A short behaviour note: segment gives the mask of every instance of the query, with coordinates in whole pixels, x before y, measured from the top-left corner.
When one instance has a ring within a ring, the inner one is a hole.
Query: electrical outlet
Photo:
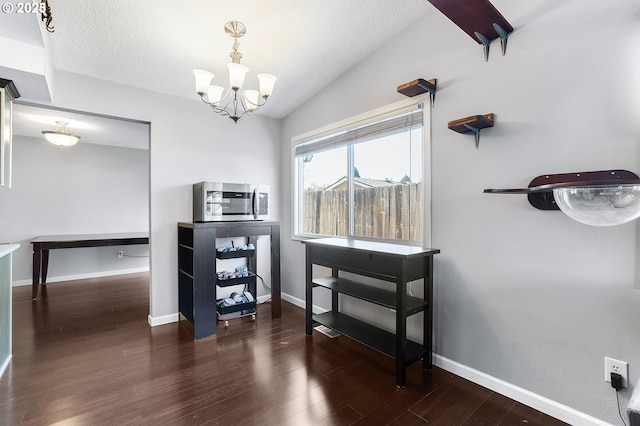
[[[622,384],[623,388],[628,388],[628,363],[626,362],[607,357],[605,357],[605,381],[611,383],[611,373],[616,373],[622,375]]]
[[[124,255],[123,251],[118,251],[117,253],[117,257],[121,259],[122,257],[123,259]]]

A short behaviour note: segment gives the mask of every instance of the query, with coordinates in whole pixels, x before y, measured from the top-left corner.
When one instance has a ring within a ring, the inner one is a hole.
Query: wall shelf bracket
[[[500,38],[501,44],[502,55],[505,56],[507,47],[507,44],[509,33],[505,30],[498,24],[493,22],[493,26]]]
[[[479,32],[474,32],[474,33],[476,37],[482,45],[483,47],[485,62],[488,62],[490,46],[490,40]]]
[[[464,124],[465,127],[470,130],[471,133],[473,133],[475,141],[475,146],[477,150],[479,147],[480,133],[480,129],[476,127],[474,127],[468,124]]]
[[[500,39],[502,55],[505,56],[506,52],[508,38],[508,34],[499,24],[493,23],[493,27]],[[479,32],[474,32],[476,37],[483,46],[485,61],[487,62],[489,57],[489,53],[491,40]]]

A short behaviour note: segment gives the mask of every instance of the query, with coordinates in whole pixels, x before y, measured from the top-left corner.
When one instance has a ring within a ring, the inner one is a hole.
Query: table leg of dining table
[[[35,300],[37,299],[38,289],[40,279],[40,275],[42,254],[41,250],[36,250],[34,247],[33,255],[32,278],[32,299]]]
[[[42,285],[46,284],[49,259],[49,254],[50,250],[46,249],[42,249],[42,260],[41,269],[42,281]]]

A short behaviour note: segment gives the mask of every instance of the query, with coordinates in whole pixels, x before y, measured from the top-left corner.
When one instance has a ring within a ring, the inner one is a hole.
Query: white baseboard
[[[286,293],[282,293],[281,296],[282,300],[288,301],[289,302],[303,309],[305,309],[305,301],[301,299],[297,298]]]
[[[170,314],[161,316],[154,317],[148,314],[148,324],[152,327],[163,325],[171,323],[178,322],[179,320],[179,313]]]
[[[78,280],[92,278],[96,278],[129,274],[133,273],[148,272],[150,267],[146,266],[144,267],[134,268],[106,271],[91,273],[72,275],[61,276],[47,277],[47,283]],[[12,281],[12,287],[32,285],[32,279],[27,279],[25,280]]]
[[[306,305],[304,300],[298,298],[285,293],[282,293],[282,300],[288,301],[289,302],[303,309],[306,309]],[[316,314],[323,313],[328,311],[327,309],[316,305],[313,305],[313,309],[312,310],[314,314]]]
[[[0,365],[0,379],[7,368],[11,360],[12,356],[10,353],[4,362],[3,363],[1,367]]]
[[[564,405],[484,373],[434,353],[434,365],[489,389],[572,425],[579,426],[596,425],[601,426],[605,426],[610,424]]]

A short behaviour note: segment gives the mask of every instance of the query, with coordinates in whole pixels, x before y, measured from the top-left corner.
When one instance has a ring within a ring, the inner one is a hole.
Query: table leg
[[[41,250],[34,247],[33,255],[32,278],[32,299],[35,300],[37,299],[38,287],[39,286],[41,262]]]
[[[426,272],[424,278],[424,297],[428,302],[428,309],[423,312],[423,344],[424,348],[423,363],[423,370],[432,370],[433,347],[433,303],[433,256],[427,256],[425,259],[425,264]]]
[[[332,312],[336,315],[339,311],[339,292],[334,290],[332,290]],[[337,268],[332,268],[332,277],[337,278],[338,278],[339,274],[339,272]]]
[[[49,258],[49,254],[50,250],[48,249],[43,249],[42,252],[42,265],[41,269],[42,277],[42,285],[46,284],[48,268]]]
[[[401,300],[407,298],[400,293],[403,291],[403,285],[398,285],[398,289],[396,297],[396,304],[397,308],[396,313],[396,329],[395,342],[396,348],[395,359],[396,381],[396,386],[399,388],[404,388],[406,384],[406,315],[404,311],[404,304]]]
[[[395,337],[396,351],[395,355],[396,373],[396,386],[399,388],[404,388],[406,384],[406,361],[407,357],[406,328],[407,316],[406,312],[407,270],[406,261],[403,260],[399,279],[396,284],[396,333]]]
[[[271,299],[272,319],[280,318],[282,316],[281,311],[281,278],[280,255],[280,239],[279,226],[274,224],[271,228],[271,282],[272,286],[271,293]]]
[[[309,245],[306,245],[305,262],[305,332],[307,336],[312,336],[313,324],[312,314],[313,305],[312,298],[313,294],[312,275],[312,269],[310,247]]]

